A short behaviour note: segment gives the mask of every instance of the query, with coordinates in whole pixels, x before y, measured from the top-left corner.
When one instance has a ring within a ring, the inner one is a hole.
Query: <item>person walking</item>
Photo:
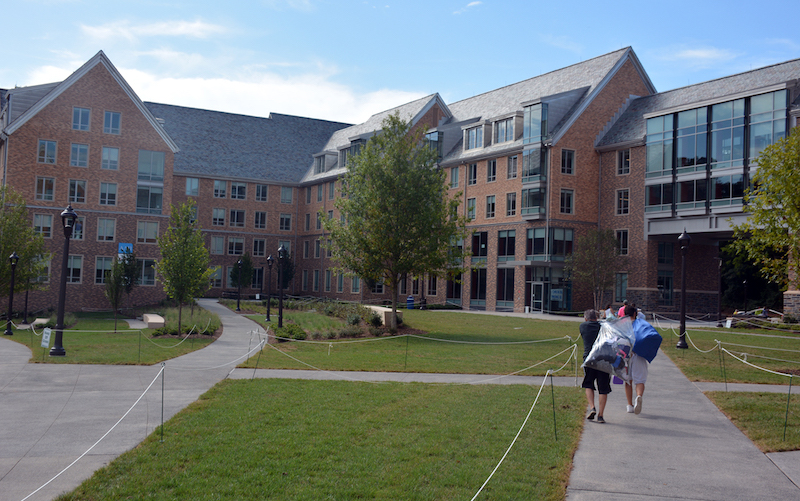
[[[588,367],[584,367],[585,376],[582,385],[584,389],[588,405],[587,420],[594,420],[596,415],[596,423],[605,423],[603,415],[607,401],[608,395],[611,391],[610,378],[610,374]],[[600,331],[601,325],[598,320],[597,313],[594,309],[589,309],[584,312],[584,317],[585,321],[579,327],[579,331],[583,340],[584,348],[583,360],[585,361]],[[595,387],[596,382],[598,395],[598,407],[595,407],[595,399],[594,395]]]
[[[643,318],[637,318],[640,313],[634,305],[626,305],[624,313],[633,320],[633,328],[636,339],[634,344],[629,362],[630,380],[625,383],[625,390],[627,402],[626,409],[628,413],[640,414],[643,404],[643,395],[648,374],[649,365],[656,355],[662,341],[660,334]],[[633,396],[634,388],[636,392],[635,400]]]

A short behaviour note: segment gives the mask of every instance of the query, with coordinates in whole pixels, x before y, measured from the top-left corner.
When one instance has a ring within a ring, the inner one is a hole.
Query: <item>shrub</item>
[[[299,340],[305,340],[307,336],[306,332],[297,324],[286,324],[284,327],[276,329],[275,335],[278,337]]]
[[[373,311],[369,315],[368,319],[368,323],[373,327],[377,328],[381,326],[382,324],[382,320],[380,316],[377,312]]]
[[[370,326],[369,329],[370,334],[375,337],[379,337],[383,334],[383,330],[380,328],[372,326]]]
[[[360,327],[356,326],[349,325],[342,328],[339,333],[339,337],[346,338],[350,338],[357,337],[361,335],[363,331]]]
[[[77,323],[77,316],[73,313],[65,313],[64,318],[64,328],[67,329],[73,326]],[[57,324],[57,320],[56,315],[52,315],[44,326],[45,328],[49,328],[54,329]]]
[[[357,326],[361,321],[361,317],[354,313],[352,313],[347,315],[346,322],[348,325]]]
[[[334,339],[337,337],[337,333],[334,331],[329,331],[327,334],[327,339]]]
[[[798,319],[791,315],[784,315],[783,320],[784,324],[794,324],[798,323]]]

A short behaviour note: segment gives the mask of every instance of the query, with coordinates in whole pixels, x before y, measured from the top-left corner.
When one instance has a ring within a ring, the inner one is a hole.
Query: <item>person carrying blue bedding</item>
[[[610,374],[588,367],[584,367],[585,375],[582,386],[585,390],[586,397],[589,408],[587,415],[587,420],[593,420],[597,416],[597,423],[605,423],[603,415],[609,393],[611,392],[610,379]],[[585,321],[579,327],[579,331],[583,340],[584,348],[583,360],[585,361],[595,342],[601,329],[601,325],[597,318],[597,312],[593,309],[587,309],[584,314]],[[595,380],[599,396],[599,411],[595,408],[594,400]]]
[[[637,308],[632,305],[626,305],[624,314],[634,320],[632,324],[636,341],[633,348],[629,363],[630,379],[625,385],[625,390],[627,402],[627,412],[637,414],[641,413],[643,402],[643,395],[648,374],[649,365],[655,357],[661,344],[662,338],[655,329],[645,320],[637,318]],[[636,391],[635,402],[633,398],[633,392],[634,386]]]

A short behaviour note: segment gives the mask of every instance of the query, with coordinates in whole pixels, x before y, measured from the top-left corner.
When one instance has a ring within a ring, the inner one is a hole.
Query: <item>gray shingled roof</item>
[[[21,115],[59,85],[60,81],[55,83],[43,84],[39,85],[15,88],[7,90],[3,98],[10,95],[9,125]]]
[[[646,122],[643,115],[703,101],[721,99],[727,96],[800,79],[800,59],[790,61],[677,89],[635,99],[617,121],[599,141],[596,146],[600,148],[621,144],[643,142],[646,132]]]
[[[335,132],[350,125],[342,123],[271,113],[268,118],[264,118],[160,104],[144,103],[154,116],[163,120],[163,127],[181,149],[175,156],[174,169],[176,173],[229,178],[244,178],[291,184],[299,183],[311,164],[313,157]]]

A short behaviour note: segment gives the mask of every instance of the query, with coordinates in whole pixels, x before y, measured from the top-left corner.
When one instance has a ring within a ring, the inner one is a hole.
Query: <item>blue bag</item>
[[[662,336],[657,332],[655,328],[646,321],[641,319],[635,319],[632,325],[635,338],[635,342],[633,348],[633,352],[651,362],[656,356],[662,342]]]

